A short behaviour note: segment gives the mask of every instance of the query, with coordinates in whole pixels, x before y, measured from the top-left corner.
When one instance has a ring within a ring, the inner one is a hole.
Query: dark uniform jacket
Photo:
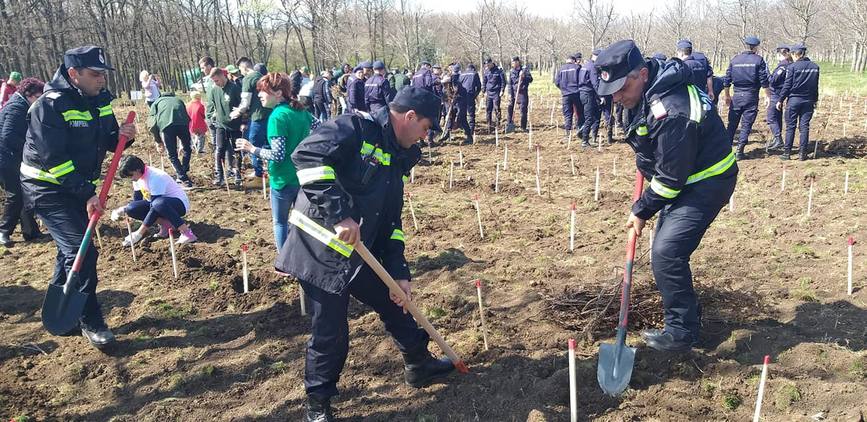
[[[363,263],[358,254],[353,254],[353,247],[339,240],[334,232],[333,226],[346,218],[352,218],[360,224],[361,240],[395,279],[410,279],[410,272],[404,256],[404,237],[401,221],[403,202],[403,178],[418,161],[421,154],[418,146],[403,150],[398,144],[389,121],[389,111],[387,107],[371,115],[363,112],[342,115],[325,123],[298,145],[292,154],[301,187],[291,214],[287,240],[275,263],[276,268],[331,293],[339,294],[351,283]]]
[[[579,88],[580,91],[591,91],[596,92],[598,88],[599,80],[597,72],[595,67],[595,63],[591,60],[587,60],[580,68],[578,80]]]
[[[365,79],[359,79],[354,74],[349,77],[346,85],[347,89],[347,99],[349,111],[366,111],[367,107],[364,96],[365,92]]]
[[[510,71],[509,88],[509,93],[511,97],[517,94],[527,94],[529,84],[534,80],[530,71],[525,65],[520,69],[516,69],[512,68]]]
[[[7,168],[13,168],[17,171],[22,159],[22,152],[26,136],[28,121],[27,115],[30,105],[25,97],[21,94],[17,92],[10,97],[8,102],[0,110],[0,169]]]
[[[490,95],[501,94],[505,90],[504,75],[501,68],[495,66],[491,69],[485,69],[483,76],[483,84],[485,92]]]
[[[665,63],[652,59],[647,62],[650,72],[649,85],[640,104],[630,114],[634,116],[627,127],[627,141],[636,153],[636,162],[638,169],[651,184],[633,205],[632,213],[643,219],[647,219],[691,189],[700,189],[702,180],[715,176],[736,174],[738,170],[725,127],[709,97],[690,83],[692,71],[679,60],[672,59]]]
[[[581,66],[576,63],[566,63],[559,69],[554,78],[554,83],[556,87],[560,89],[562,96],[566,96],[578,94],[578,79],[581,68]]]
[[[436,77],[432,73],[430,69],[424,68],[420,68],[412,77],[411,82],[411,86],[419,88],[423,88],[434,92],[434,84]]]
[[[105,89],[95,97],[85,97],[69,82],[67,70],[63,64],[45,87],[44,94],[30,107],[28,132],[24,146],[21,167],[22,190],[25,196],[25,206],[31,210],[37,203],[41,207],[58,207],[82,204],[96,193],[94,182],[100,177],[101,165],[108,150],[114,150],[117,145],[119,127],[111,106],[113,95]]]
[[[325,104],[330,104],[332,100],[331,96],[330,87],[330,80],[322,76],[320,76],[315,79],[313,88],[312,93],[314,103]]]
[[[788,66],[786,79],[780,94],[780,101],[784,101],[788,98],[798,98],[799,100],[815,102],[818,101],[819,89],[819,66],[806,57],[794,62]]]
[[[727,87],[734,85],[734,96],[733,100],[735,104],[739,103],[739,99],[743,101],[750,102],[758,99],[758,93],[760,88],[766,88],[769,86],[767,66],[764,60],[761,56],[750,51],[746,51],[737,55],[732,59],[728,68],[724,80],[724,86]]]
[[[705,92],[707,91],[707,79],[713,76],[713,70],[709,62],[704,54],[699,52],[694,52],[683,61],[686,66],[691,70],[691,83],[701,90]]]
[[[455,84],[457,91],[457,97],[461,99],[475,99],[481,91],[481,81],[474,67],[468,67],[468,70],[457,74],[457,84]]]
[[[773,98],[778,99],[781,91],[785,82],[787,68],[792,62],[785,59],[778,63],[774,71],[769,74],[769,88]]]
[[[371,78],[367,79],[364,85],[364,98],[367,105],[367,110],[374,111],[386,106],[393,98],[394,94],[387,79],[378,74],[374,74]]]

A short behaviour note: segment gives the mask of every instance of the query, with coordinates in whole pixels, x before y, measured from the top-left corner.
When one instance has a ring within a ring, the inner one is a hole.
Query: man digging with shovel
[[[347,313],[350,295],[373,308],[394,340],[404,359],[406,384],[419,388],[453,371],[456,367],[448,360],[435,359],[428,350],[429,335],[406,310],[412,311],[410,274],[404,254],[404,235],[400,225],[403,205],[403,178],[420,159],[421,153],[416,143],[431,130],[438,130],[440,98],[424,88],[409,87],[398,92],[392,102],[372,114],[357,111],[328,121],[298,145],[292,155],[301,188],[290,216],[288,237],[275,263],[277,270],[297,276],[312,305],[312,335],[307,344],[304,383],[307,395],[306,421],[332,422],[330,399],[338,394],[337,385],[349,348]],[[368,246],[374,257],[367,255],[364,260],[375,259],[406,295],[392,293],[361,257],[367,250]]]
[[[101,47],[87,46],[71,49],[65,53],[63,63],[45,88],[44,95],[31,106],[29,127],[23,151],[21,178],[26,208],[34,210],[50,232],[58,250],[54,275],[43,308],[43,324],[53,334],[67,334],[80,327],[82,333],[93,346],[102,347],[114,342],[114,336],[105,323],[96,294],[97,280],[97,251],[89,242],[89,217],[102,213],[105,194],[97,195],[95,183],[100,177],[102,162],[109,150],[114,151],[119,142],[118,135],[130,139],[135,136],[135,124],[127,123],[119,127],[111,106],[112,95],[106,88],[106,72],[111,69]],[[71,288],[81,291],[66,292],[61,288],[70,278],[75,285]],[[78,263],[77,255],[81,246],[85,248]],[[109,187],[113,180],[103,180]]]
[[[645,60],[632,40],[623,40],[613,44],[601,52],[596,62],[600,77],[599,96],[613,95],[613,101],[629,109],[632,120],[626,124],[627,141],[635,151],[637,168],[651,184],[633,204],[626,226],[640,236],[646,220],[658,213],[651,260],[654,278],[663,300],[665,319],[665,328],[646,330],[640,334],[650,348],[668,352],[688,352],[699,339],[700,307],[693,285],[689,260],[704,234],[734,191],[738,169],[727,132],[710,98],[690,82],[691,70],[676,58],[665,63],[654,59]]]

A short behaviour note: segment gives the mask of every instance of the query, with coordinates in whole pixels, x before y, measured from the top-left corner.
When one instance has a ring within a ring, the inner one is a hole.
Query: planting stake
[[[617,156],[614,156],[613,163],[613,174],[616,178],[617,174]]]
[[[536,187],[537,195],[541,195],[540,169],[540,148],[538,144],[536,147]]]
[[[734,193],[733,191],[729,199],[729,212],[733,212],[734,210]]]
[[[410,183],[413,184],[414,184],[414,176],[415,168],[414,166],[411,170],[410,175]]]
[[[812,203],[813,195],[813,180],[811,179],[808,196],[807,213],[807,217],[811,216]]]
[[[572,133],[572,131],[571,130],[567,130],[567,149],[571,149]]]
[[[786,168],[785,164],[784,163],[783,167],[781,179],[781,185],[780,192],[782,192],[785,190],[786,174],[787,169]]]
[[[551,105],[551,109],[550,113],[549,124],[553,125],[554,123],[554,103],[552,100]]]
[[[263,199],[268,199],[266,183],[266,179],[267,177],[265,172],[263,171],[261,179],[262,181],[262,187]]]
[[[651,229],[647,232],[649,233],[648,245],[648,249],[647,262],[649,263],[651,262],[653,243],[654,231],[655,230]]]
[[[410,210],[411,216],[413,221],[413,225],[415,230],[418,231],[418,226],[416,216],[414,211],[414,207],[412,201],[412,194],[410,191],[408,194],[408,199]]]
[[[845,174],[844,183],[844,194],[845,196],[848,192],[849,184],[849,171],[847,170]]]
[[[249,275],[247,255],[248,245],[246,244],[241,244],[242,267],[243,287],[243,291],[245,294],[249,292]]]
[[[594,201],[598,201],[599,197],[600,176],[599,166],[596,167],[595,184],[594,197]]]
[[[299,281],[299,302],[300,312],[301,316],[305,316],[307,315],[306,308],[306,298],[305,300],[306,295],[302,286]]]
[[[574,200],[571,204],[570,215],[570,230],[569,247],[569,251],[572,252],[574,251],[575,225],[576,219],[576,204]]]
[[[484,239],[484,236],[481,219],[480,214],[480,207],[478,198],[477,196],[474,200],[474,205],[476,210],[477,218],[478,225],[480,234],[480,238]]]
[[[500,163],[498,162],[496,163],[495,176],[495,193],[499,193],[499,188],[500,168]]]
[[[439,333],[413,302],[409,300],[406,294],[388,273],[385,269],[366,247],[363,242],[359,241],[355,245],[355,250],[375,273],[379,276],[389,289],[391,293],[399,297],[405,305],[405,309],[409,312],[449,358],[459,372],[464,373],[469,373],[469,369],[463,361],[445,341]]]
[[[459,149],[459,165],[462,170],[464,168],[464,164],[463,159],[462,149]]]
[[[102,226],[98,224],[95,228],[95,231],[97,239],[97,243],[99,244],[99,248],[102,249],[103,245],[102,243],[100,231],[100,226]]]
[[[484,308],[481,289],[481,280],[476,279],[475,282],[476,287],[479,306],[479,311],[482,330],[484,347],[486,351],[489,350],[487,335],[486,321],[485,319]]]
[[[450,161],[449,180],[449,189],[452,189],[453,187],[453,180],[454,166],[454,162],[452,161]]]
[[[137,262],[137,260],[135,252],[134,243],[130,242],[131,251],[133,262]],[[126,217],[126,224],[130,238],[131,240],[132,236],[132,232],[129,217]]]
[[[173,233],[173,229],[169,228],[169,243],[172,262],[173,273],[176,280],[178,278],[177,261],[174,244]]]
[[[762,402],[766,381],[767,380],[768,366],[770,358],[768,354],[764,358],[763,366],[760,380],[755,410],[753,418],[753,422],[759,422],[760,419]]]
[[[532,151],[532,125],[530,124],[528,128],[529,129],[528,134],[528,151]]]
[[[504,144],[504,149],[503,166],[503,170],[508,170],[508,145],[506,144]]]
[[[496,126],[495,129],[495,147],[499,148],[499,137],[498,126]]]
[[[568,353],[569,375],[570,405],[570,412],[571,422],[578,422],[577,413],[577,386],[576,363],[575,349],[576,345],[575,339],[570,338],[568,341]]]
[[[848,247],[848,255],[847,278],[847,294],[851,296],[853,292],[853,250],[855,242],[854,238],[851,236],[849,236],[847,241]]]
[[[573,176],[577,175],[576,174],[576,171],[574,161],[574,154],[570,154],[570,167],[572,175]]]
[[[815,143],[814,150],[814,154],[813,158],[815,159],[818,158],[818,150],[819,142],[818,139]]]

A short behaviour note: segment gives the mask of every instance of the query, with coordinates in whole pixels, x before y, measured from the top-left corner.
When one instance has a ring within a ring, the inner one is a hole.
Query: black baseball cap
[[[600,52],[595,62],[596,67],[599,73],[600,81],[597,94],[601,96],[611,95],[621,89],[625,83],[628,74],[637,67],[645,63],[643,56],[633,40],[621,40],[610,45]]]
[[[73,48],[65,52],[64,57],[64,65],[68,68],[80,68],[85,67],[97,70],[115,70],[108,63],[102,48],[91,45]]]
[[[391,103],[402,106],[415,111],[421,117],[430,119],[432,123],[431,130],[438,132],[442,130],[439,123],[441,99],[432,92],[428,90],[417,87],[407,87],[398,91]]]
[[[798,52],[802,53],[806,51],[807,47],[802,43],[798,43],[790,46],[790,50],[793,52]]]

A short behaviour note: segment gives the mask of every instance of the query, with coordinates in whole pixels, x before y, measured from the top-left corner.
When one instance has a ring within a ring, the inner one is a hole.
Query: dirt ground
[[[409,186],[419,227],[415,230],[408,208],[404,213],[408,258],[414,270],[416,301],[471,368],[470,375],[454,374],[446,382],[417,390],[402,384],[402,362],[373,311],[353,301],[350,314],[351,348],[335,405],[337,416],[347,421],[556,421],[569,419],[567,339],[578,338],[578,410],[580,420],[625,421],[747,420],[752,414],[763,355],[772,355],[762,417],[770,421],[859,421],[867,411],[867,264],[861,243],[855,244],[855,294],[846,295],[846,238],[867,239],[867,178],[864,99],[823,99],[811,133],[820,143],[818,160],[786,163],[786,190],[781,191],[782,161],[764,157],[763,145],[770,135],[761,116],[751,137],[750,160],[742,161],[732,209],[723,210],[693,257],[692,268],[704,308],[703,344],[691,354],[673,357],[643,347],[636,330],[660,321],[658,305],[645,306],[634,320],[627,343],[639,348],[630,387],[620,398],[605,397],[595,381],[599,342],[612,342],[614,318],[603,317],[594,337],[585,335],[584,321],[550,305],[566,289],[595,291],[617,285],[627,236],[623,228],[634,180],[634,154],[620,140],[599,150],[580,150],[575,139],[570,148],[550,120],[552,103],[559,121],[559,97],[534,98],[532,142],[541,146],[541,196],[536,193],[535,152],[529,150],[527,132],[501,136],[496,147],[494,136],[480,132],[475,145],[458,146],[456,140],[430,151],[434,163],[422,162]],[[181,277],[173,278],[167,241],[146,240],[137,250],[138,263],[119,245],[126,227],[103,218],[99,297],[119,344],[104,354],[90,347],[82,336],[52,337],[40,327],[40,306],[54,264],[55,246],[49,241],[0,249],[0,417],[30,416],[31,420],[131,421],[300,420],[304,395],[301,379],[310,319],[300,315],[298,284],[273,273],[274,251],[269,206],[256,182],[230,192],[210,187],[212,155],[194,156],[191,223],[201,242],[177,248]],[[648,301],[655,297],[650,268],[642,257],[635,270],[635,294]],[[483,280],[490,351],[483,348],[474,284],[474,278]],[[251,292],[242,293],[240,244],[250,244]],[[142,135],[130,151],[160,164],[150,140]],[[569,209],[573,200],[577,205],[575,251],[569,252]],[[499,193],[494,193],[495,165],[508,145],[509,162],[500,174]],[[129,185],[116,183],[109,205],[115,208],[129,193]],[[810,180],[815,180],[811,216],[806,215]],[[484,238],[479,233],[473,199],[478,197]],[[596,168],[600,171],[600,199],[593,201]],[[639,240],[639,257],[647,251],[647,235]],[[455,162],[453,188],[448,181],[451,161]],[[849,172],[848,194],[843,192],[845,172]],[[853,116],[848,120],[848,103],[854,102]]]

